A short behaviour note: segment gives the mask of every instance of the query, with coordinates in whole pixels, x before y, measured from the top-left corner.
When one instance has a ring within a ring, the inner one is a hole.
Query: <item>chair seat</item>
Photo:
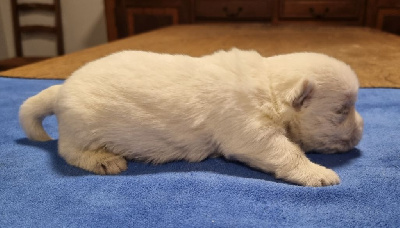
[[[0,71],[2,71],[17,67],[25,65],[32,63],[38,62],[49,58],[47,57],[15,57],[8,59],[0,60]]]

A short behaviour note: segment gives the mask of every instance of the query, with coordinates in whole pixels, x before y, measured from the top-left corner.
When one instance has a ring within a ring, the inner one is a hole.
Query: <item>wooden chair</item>
[[[31,1],[28,3],[18,3],[18,0],[11,0],[12,15],[14,34],[14,41],[15,45],[16,57],[4,60],[0,60],[0,71],[5,70],[24,65],[40,61],[50,57],[30,57],[24,56],[22,45],[22,34],[28,34],[32,35],[39,34],[48,34],[56,36],[57,55],[64,55],[64,47],[61,17],[60,0],[53,0],[53,3],[32,3]],[[20,20],[20,14],[27,13],[35,13],[46,12],[51,12],[54,16],[54,26],[38,25],[21,25]]]

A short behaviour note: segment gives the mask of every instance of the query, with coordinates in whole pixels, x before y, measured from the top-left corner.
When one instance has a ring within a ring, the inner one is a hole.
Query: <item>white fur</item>
[[[72,74],[62,86],[53,86],[30,98],[21,106],[20,115],[21,124],[29,138],[36,140],[50,140],[40,124],[45,116],[55,113],[59,124],[59,154],[70,164],[100,174],[116,174],[128,168],[124,158],[159,163],[182,159],[192,162],[198,162],[212,155],[221,155],[229,159],[235,159],[261,170],[274,173],[277,177],[300,185],[317,186],[338,184],[340,180],[334,171],[313,163],[304,155],[304,151],[314,150],[327,153],[347,151],[356,145],[361,138],[363,122],[354,107],[359,86],[356,76],[349,66],[333,58],[321,54],[309,53],[297,53],[264,58],[256,52],[233,49],[198,58],[181,55],[173,55],[134,51],[119,52],[89,63]]]

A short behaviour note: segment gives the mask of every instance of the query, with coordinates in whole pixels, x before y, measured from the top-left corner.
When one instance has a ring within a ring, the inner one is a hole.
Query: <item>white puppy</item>
[[[309,53],[297,53],[264,58],[254,51],[244,51],[233,49],[198,58],[181,55],[160,54],[137,51],[122,51],[89,63],[72,74],[63,85],[53,86],[28,99],[20,108],[20,122],[28,137],[34,140],[45,141],[51,139],[44,130],[41,122],[47,115],[56,114],[59,126],[59,154],[70,164],[98,174],[116,174],[127,169],[126,158],[156,163],[182,159],[192,162],[198,162],[212,155],[221,155],[229,159],[235,159],[262,171],[273,173],[279,178],[301,185],[314,186],[334,185],[340,182],[338,175],[333,171],[310,161],[303,152],[311,150],[324,153],[343,152],[355,146],[361,138],[363,125],[362,117],[354,110],[359,84],[356,76],[349,66],[333,58],[321,54]]]

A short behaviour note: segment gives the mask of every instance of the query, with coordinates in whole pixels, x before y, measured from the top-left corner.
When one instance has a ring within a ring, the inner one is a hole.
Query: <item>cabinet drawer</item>
[[[317,19],[357,19],[360,15],[364,7],[364,2],[366,1],[360,0],[282,0],[280,6],[280,17],[283,18]]]
[[[254,19],[266,19],[272,17],[272,0],[196,0],[195,3],[195,15],[197,19],[239,19],[247,20]]]

